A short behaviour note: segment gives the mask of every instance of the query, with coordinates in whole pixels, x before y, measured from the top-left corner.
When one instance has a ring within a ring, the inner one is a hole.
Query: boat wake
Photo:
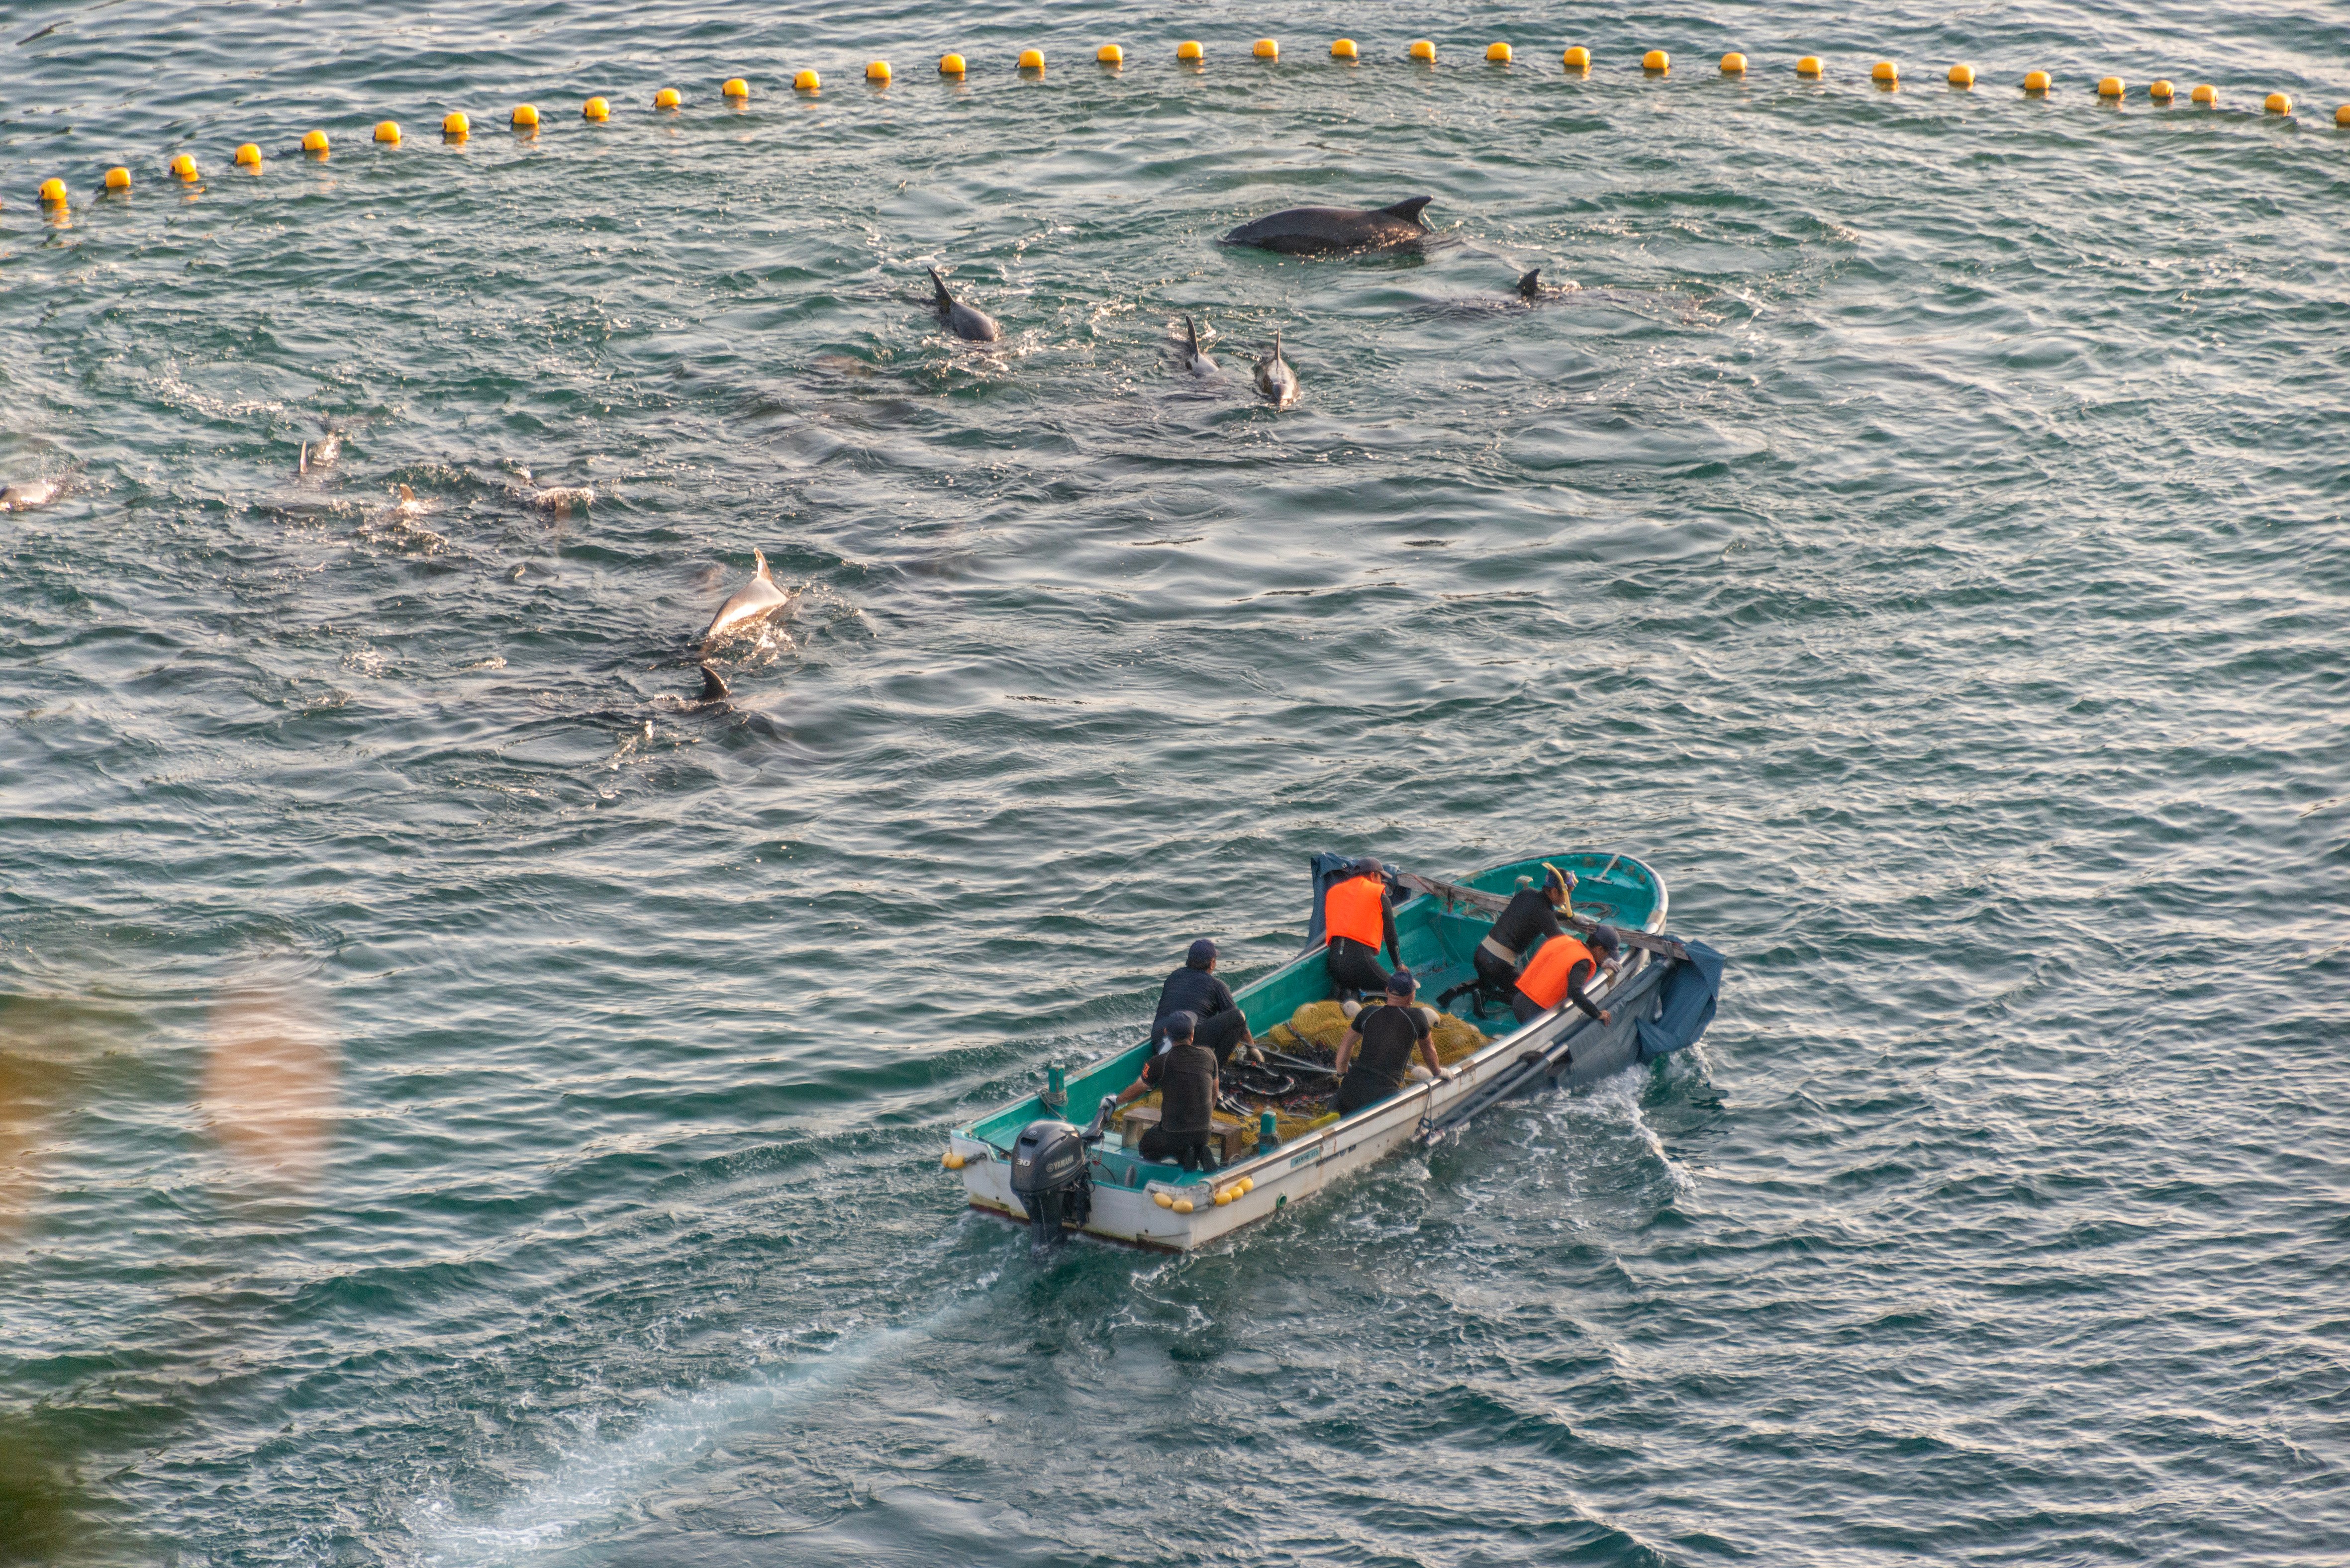
[[[818,1355],[745,1379],[650,1404],[625,1436],[567,1451],[546,1480],[483,1517],[464,1517],[445,1493],[413,1500],[397,1511],[414,1545],[406,1561],[423,1568],[483,1568],[526,1563],[556,1549],[584,1545],[598,1528],[619,1521],[662,1480],[711,1453],[729,1430],[747,1424],[771,1427],[780,1417],[804,1417],[808,1409],[845,1391],[868,1366],[901,1356],[977,1309],[994,1274],[973,1281],[970,1290],[919,1321],[850,1338]]]

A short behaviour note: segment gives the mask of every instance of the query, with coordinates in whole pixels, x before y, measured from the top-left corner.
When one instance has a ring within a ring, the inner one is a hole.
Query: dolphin
[[[30,511],[51,504],[61,494],[61,486],[54,481],[37,481],[27,483],[9,485],[0,489],[0,513]]]
[[[934,308],[940,321],[957,336],[970,341],[994,342],[1001,335],[994,320],[981,311],[954,300],[938,270],[930,267],[929,273],[935,288]]]
[[[1418,244],[1431,231],[1420,214],[1432,197],[1418,196],[1376,210],[1322,207],[1299,207],[1281,211],[1241,225],[1222,237],[1223,244],[1263,248],[1283,254],[1309,254],[1391,248]]]
[[[736,628],[759,620],[791,605],[794,597],[775,587],[763,552],[754,548],[755,569],[750,580],[722,605],[702,636],[704,645]]]
[[[1277,409],[1286,409],[1295,405],[1299,395],[1299,385],[1294,370],[1281,357],[1280,329],[1276,328],[1273,347],[1258,360],[1254,369],[1254,381],[1260,392]]]
[[[1219,375],[1218,367],[1201,347],[1198,332],[1191,317],[1187,315],[1182,318],[1185,329],[1185,339],[1177,345],[1177,354],[1184,369],[1195,375],[1204,378]]]
[[[706,704],[724,701],[731,693],[729,686],[720,675],[706,662],[698,666],[703,679],[703,684],[697,703]]]
[[[1530,304],[1548,298],[1557,298],[1565,296],[1582,292],[1581,286],[1572,281],[1555,286],[1542,284],[1540,268],[1525,272],[1517,282],[1516,292],[1523,300]]]
[[[342,434],[329,428],[317,444],[304,442],[297,463],[297,473],[306,475],[315,470],[322,470],[331,467],[338,461],[343,439]]]
[[[525,503],[557,519],[568,519],[576,509],[584,514],[596,498],[593,485],[538,488],[524,487],[515,493]]]

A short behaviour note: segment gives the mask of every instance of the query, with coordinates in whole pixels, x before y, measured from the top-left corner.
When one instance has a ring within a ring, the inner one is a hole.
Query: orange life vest
[[[1548,939],[1527,964],[1516,981],[1517,988],[1537,1005],[1545,1009],[1557,1006],[1565,996],[1568,976],[1575,962],[1591,963],[1594,976],[1597,967],[1590,950],[1574,936],[1564,934]]]
[[[1326,942],[1342,937],[1351,939],[1377,950],[1384,942],[1383,904],[1384,884],[1378,877],[1353,877],[1331,886],[1325,896]]]

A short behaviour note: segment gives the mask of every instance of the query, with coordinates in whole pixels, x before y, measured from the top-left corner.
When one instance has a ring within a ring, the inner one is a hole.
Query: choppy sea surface
[[[2348,16],[2338,8],[1744,5],[1536,16],[1506,7],[445,5],[12,3],[0,38],[0,483],[61,480],[62,499],[0,524],[0,1558],[67,1564],[2324,1563],[2349,1558],[2350,398]],[[1371,852],[1435,874],[1585,846],[1638,852],[1671,882],[1674,927],[1733,956],[1720,1019],[1700,1048],[1586,1095],[1528,1100],[1197,1257],[1076,1244],[1041,1261],[936,1168],[948,1126],[1134,1033],[1185,943],[1212,934],[1243,981],[1295,950],[1311,851]],[[1295,202],[1377,204],[1423,192],[1442,241],[1418,256],[1314,263],[1218,248],[1224,228]],[[715,651],[732,699],[698,707],[693,639],[762,550],[792,613]],[[993,348],[945,340],[920,298],[931,264],[1004,325]],[[1247,367],[1277,328],[1305,389],[1290,413],[1254,403]],[[1190,312],[1228,375],[1199,385],[1166,352]],[[1582,291],[1522,308],[1510,286],[1529,267]]]

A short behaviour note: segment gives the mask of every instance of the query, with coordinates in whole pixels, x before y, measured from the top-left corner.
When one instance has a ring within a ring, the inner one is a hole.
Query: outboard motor
[[[1029,1217],[1035,1244],[1041,1248],[1061,1240],[1065,1229],[1081,1229],[1089,1220],[1091,1198],[1090,1165],[1092,1146],[1101,1141],[1106,1118],[1115,1104],[1115,1096],[1105,1096],[1091,1126],[1083,1130],[1058,1119],[1039,1119],[1024,1129],[1014,1145],[1010,1189]]]

